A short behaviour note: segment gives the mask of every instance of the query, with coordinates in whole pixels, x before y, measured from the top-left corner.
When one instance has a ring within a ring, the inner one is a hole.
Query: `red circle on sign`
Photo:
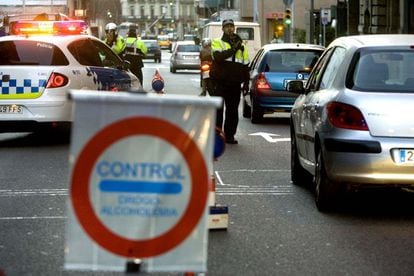
[[[97,133],[87,143],[80,153],[74,166],[71,184],[71,196],[73,208],[80,223],[89,236],[101,246],[111,252],[125,257],[140,258],[152,257],[167,252],[175,247],[188,237],[197,225],[203,214],[207,203],[209,180],[207,169],[203,156],[198,147],[188,134],[176,126],[167,121],[151,117],[135,117],[122,120],[109,125]],[[163,234],[153,238],[138,240],[128,239],[115,233],[104,225],[94,211],[90,198],[89,183],[94,166],[100,155],[111,145],[118,140],[133,135],[152,135],[164,140],[176,148],[183,156],[189,168],[191,179],[191,195],[189,199],[189,203],[182,216],[174,226]]]

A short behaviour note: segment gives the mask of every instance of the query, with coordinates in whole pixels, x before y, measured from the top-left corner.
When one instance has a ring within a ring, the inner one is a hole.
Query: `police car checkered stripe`
[[[2,95],[11,95],[13,94],[18,95],[28,93],[38,93],[42,92],[43,88],[45,88],[47,81],[46,79],[40,79],[36,81],[32,81],[31,79],[24,79],[23,81],[15,79],[10,79],[9,81],[5,82],[4,82],[0,80],[1,94]]]

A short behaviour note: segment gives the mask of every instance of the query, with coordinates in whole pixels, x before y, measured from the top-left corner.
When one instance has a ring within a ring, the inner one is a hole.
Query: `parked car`
[[[254,57],[250,65],[250,76],[249,91],[244,94],[243,105],[243,117],[250,118],[252,123],[259,123],[262,121],[264,114],[270,114],[276,112],[290,112],[296,98],[297,94],[286,91],[286,86],[289,81],[294,80],[299,80],[306,81],[312,68],[324,50],[323,46],[308,44],[292,44],[286,43],[284,44],[268,44],[263,46]]]
[[[176,42],[176,43],[172,52],[170,60],[170,72],[174,73],[178,70],[186,69],[195,70],[200,70],[200,61],[199,57],[200,51],[200,46],[193,43],[181,42]]]
[[[288,90],[299,95],[291,111],[291,175],[293,183],[297,184],[314,183],[316,206],[321,211],[327,211],[334,207],[340,195],[349,188],[379,187],[405,187],[414,188],[414,145],[414,72],[413,68],[414,56],[414,35],[365,35],[338,38],[329,45],[313,70],[305,86],[300,81],[293,81],[288,84]]]
[[[146,39],[142,39],[142,40],[147,48],[147,53],[145,57],[142,59],[153,59],[155,63],[161,63],[162,53],[161,55],[161,50],[159,46],[158,42],[156,39],[152,40]]]

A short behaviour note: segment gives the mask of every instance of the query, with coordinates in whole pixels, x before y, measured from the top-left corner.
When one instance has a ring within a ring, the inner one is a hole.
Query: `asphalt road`
[[[413,275],[414,269],[413,255],[414,245],[414,197],[412,193],[391,191],[367,191],[349,195],[336,213],[320,214],[315,207],[312,191],[308,187],[294,186],[290,183],[289,119],[272,116],[259,125],[252,125],[248,119],[241,118],[237,135],[239,145],[227,145],[224,155],[214,162],[214,170],[217,182],[216,191],[216,203],[229,206],[229,223],[227,231],[219,230],[209,232],[208,241],[207,275]],[[40,134],[0,134],[0,230],[0,270],[6,275],[121,275],[126,273],[104,271],[86,272],[64,270],[65,230],[67,221],[66,204],[68,199],[69,167],[69,142],[67,137],[56,138],[48,133]],[[170,74],[166,58],[162,64],[145,63],[144,76],[144,88],[148,85],[154,69],[158,68],[165,79],[167,93],[199,95],[199,74],[187,71]]]

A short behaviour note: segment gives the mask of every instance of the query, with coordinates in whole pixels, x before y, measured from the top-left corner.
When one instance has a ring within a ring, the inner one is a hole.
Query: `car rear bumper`
[[[405,139],[395,144],[395,139],[386,139],[377,141],[353,140],[325,139],[325,143],[324,157],[326,170],[329,178],[334,181],[363,186],[377,186],[375,185],[385,186],[389,185],[396,186],[414,186],[414,163],[407,164],[401,163],[400,153],[400,149],[411,148],[414,142],[414,139]]]
[[[175,63],[177,64],[173,64],[173,65],[175,69],[183,69],[196,70],[200,70],[200,65],[199,63],[195,64],[183,63]]]
[[[260,96],[255,98],[254,100],[255,104],[265,112],[290,112],[293,106],[296,99],[296,97],[272,96],[274,95],[262,95]]]
[[[72,106],[71,102],[67,100],[57,101],[45,101],[35,100],[31,102],[25,101],[20,102],[18,101],[1,101],[0,104],[1,105],[15,104],[21,106],[23,112],[18,114],[12,113],[0,113],[0,123],[11,121],[29,121],[41,123],[48,122],[67,122],[71,121]]]

